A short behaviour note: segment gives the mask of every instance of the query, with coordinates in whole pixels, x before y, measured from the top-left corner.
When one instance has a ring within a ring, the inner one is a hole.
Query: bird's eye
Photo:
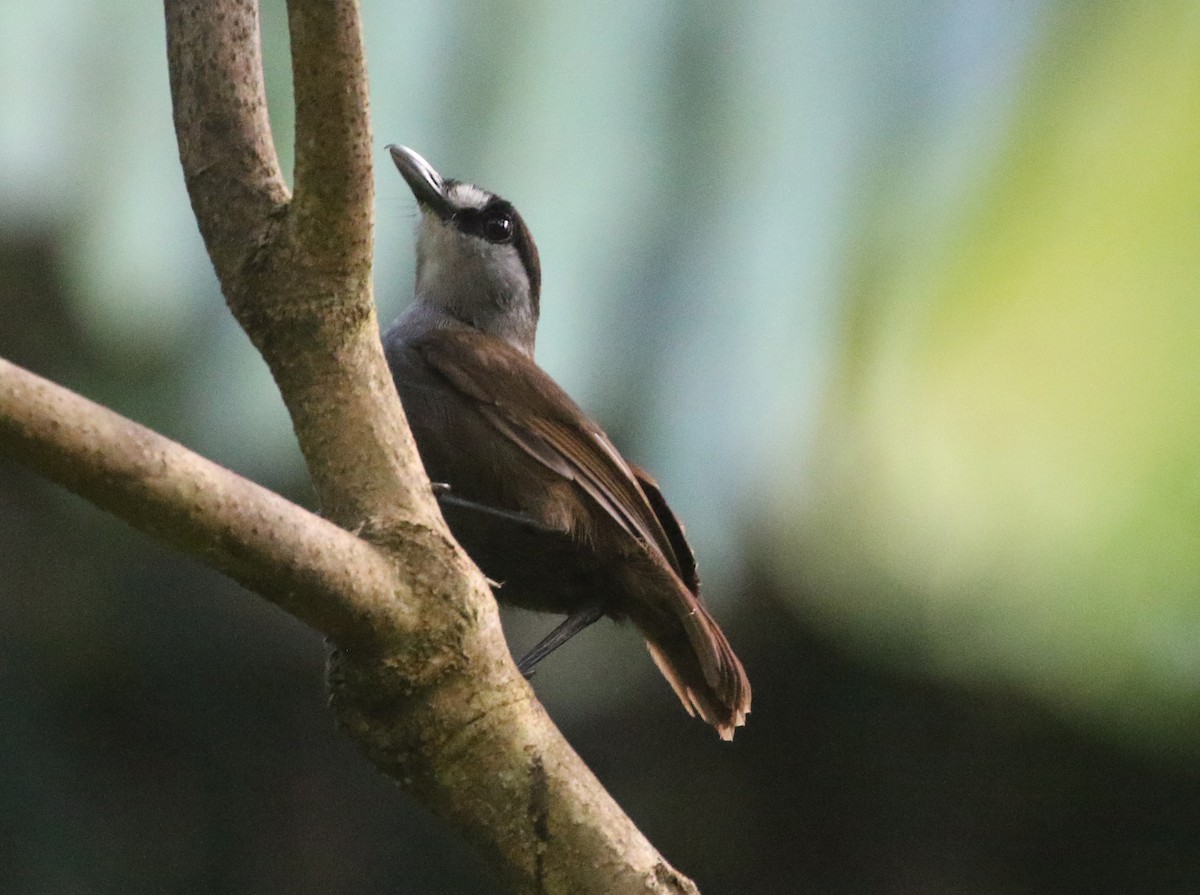
[[[493,243],[501,243],[509,241],[512,237],[514,232],[514,223],[510,214],[503,212],[495,212],[485,216],[482,222],[481,231],[484,238]]]

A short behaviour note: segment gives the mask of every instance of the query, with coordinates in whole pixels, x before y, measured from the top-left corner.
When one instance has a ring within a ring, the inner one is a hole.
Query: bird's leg
[[[453,494],[447,488],[435,492],[444,512],[451,518],[451,512],[460,521],[484,519],[507,524],[509,533],[519,533],[524,539],[536,539],[541,548],[560,553],[567,549],[575,549],[569,532],[547,526],[528,514],[495,508],[464,499]],[[603,616],[603,605],[598,602],[575,610],[557,627],[533,648],[517,665],[524,676],[530,677],[536,665],[549,654]],[[489,582],[494,588],[500,586],[495,582]]]
[[[531,677],[537,664],[556,649],[603,616],[601,604],[589,604],[574,611],[558,626],[544,638],[518,662],[518,669],[527,679]]]

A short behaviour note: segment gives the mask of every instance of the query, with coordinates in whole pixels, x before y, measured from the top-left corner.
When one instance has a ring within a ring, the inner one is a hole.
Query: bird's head
[[[416,198],[421,212],[417,242],[415,298],[460,321],[502,338],[532,356],[539,310],[540,270],[537,249],[524,220],[508,201],[474,185],[442,177],[422,156],[405,146],[389,145],[391,157]]]

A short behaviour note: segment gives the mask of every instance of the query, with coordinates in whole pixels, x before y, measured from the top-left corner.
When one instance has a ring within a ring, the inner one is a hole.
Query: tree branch
[[[266,113],[256,0],[166,0],[168,55],[180,156],[194,210],[228,304],[268,364],[286,403],[325,516],[347,527],[384,527],[394,518],[443,527],[423,475],[382,352],[371,286],[372,182],[365,74],[357,7],[353,0],[293,0],[289,5],[297,99],[296,198],[292,201],[279,176]]]
[[[167,2],[165,6],[169,71],[177,141],[193,208],[215,268],[232,272],[242,267],[265,233],[248,242],[245,235],[261,227],[275,209],[286,204],[290,197],[281,174],[269,122],[261,62],[257,0],[219,3],[219,16],[204,2]]]
[[[392,627],[416,630],[417,624],[403,615],[413,602],[402,593],[393,561],[373,546],[277,495],[197,455],[182,446],[0,358],[0,453],[22,462],[40,474],[63,485],[135,527],[221,571],[337,641],[353,642],[379,627],[382,618]]]
[[[360,539],[111,412],[0,361],[0,449],[140,528],[229,574],[328,635],[335,644],[329,679],[340,725],[378,766],[477,844],[501,876],[520,893],[695,893],[695,886],[667,865],[612,800],[555,728],[508,656],[494,600],[482,576],[451,538],[434,501],[383,357],[371,290],[371,149],[358,10],[353,0],[290,0],[297,105],[296,198],[291,199],[280,177],[266,113],[254,0],[165,0],[168,52],[177,136],[189,195],[227,302],[266,360],[285,400],[326,517]]]
[[[313,258],[321,258],[318,267],[334,267],[348,263],[369,269],[371,259],[373,185],[368,91],[361,31],[355,3],[316,0],[288,0],[295,106],[295,216],[297,237]]]

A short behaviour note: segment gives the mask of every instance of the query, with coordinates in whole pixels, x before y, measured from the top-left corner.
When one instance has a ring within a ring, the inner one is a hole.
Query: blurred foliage
[[[1059,11],[1039,46],[1003,147],[972,189],[930,214],[915,201],[873,208],[846,318],[845,348],[830,398],[801,516],[782,504],[780,567],[812,580],[826,611],[863,641],[882,640],[946,674],[1013,682],[1077,713],[1120,725],[1125,735],[1196,749],[1200,715],[1200,386],[1196,347],[1200,331],[1200,259],[1196,239],[1200,210],[1200,19],[1191,3],[1133,4],[1078,4]]]
[[[1197,395],[1200,168],[1200,14],[1187,2],[829,0],[478,4],[363,1],[379,164],[376,287],[385,326],[410,292],[412,200],[381,149],[389,141],[415,146],[445,173],[492,187],[518,204],[539,242],[545,275],[539,359],[664,486],[697,546],[707,590],[756,685],[751,725],[728,747],[684,717],[628,629],[599,625],[548,662],[535,685],[571,740],[648,833],[707,892],[1184,892],[1200,890],[1197,710],[1200,701]],[[333,731],[320,687],[321,645],[311,632],[33,477],[0,462],[0,824],[0,892],[488,892],[491,884],[460,843],[396,793]],[[313,501],[283,407],[264,367],[225,310],[189,210],[173,139],[161,16],[142,2],[0,3],[0,354],[81,391],[306,504]],[[292,164],[284,0],[266,0],[263,33],[272,118],[283,166]],[[528,645],[550,620],[508,613],[512,639]]]

